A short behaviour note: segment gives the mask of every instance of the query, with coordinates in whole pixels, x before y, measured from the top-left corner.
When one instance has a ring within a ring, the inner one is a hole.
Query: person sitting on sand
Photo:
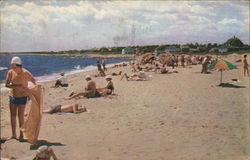
[[[147,75],[142,71],[140,71],[139,74],[133,74],[130,76],[125,73],[123,75],[121,78],[121,81],[125,76],[127,80],[128,81],[144,81],[148,80]]]
[[[105,78],[108,83],[106,87],[102,88],[99,88],[97,89],[101,96],[102,95],[103,96],[112,95],[114,91],[114,87],[111,76],[106,76],[106,78]]]
[[[89,98],[99,97],[97,96],[99,95],[98,92],[96,90],[96,84],[91,78],[88,74],[85,78],[85,79],[88,83],[87,82],[87,86],[83,92],[75,93],[73,92],[71,93],[69,98],[66,98],[69,100],[73,98],[79,97],[82,96]]]
[[[57,105],[52,107],[48,109],[43,111],[43,113],[49,113],[51,114],[60,112],[67,113],[76,113],[74,114],[85,112],[87,111],[86,107],[79,104],[75,104],[71,105]]]
[[[56,81],[54,88],[55,87],[60,87],[58,86],[64,87],[68,87],[68,81],[66,77],[65,77],[63,72],[59,74],[62,76],[57,80]]]

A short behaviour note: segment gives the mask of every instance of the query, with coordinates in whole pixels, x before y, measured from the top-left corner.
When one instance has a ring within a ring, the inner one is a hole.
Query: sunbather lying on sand
[[[114,76],[117,76],[122,74],[122,71],[120,71],[117,73],[114,72],[110,75]]]
[[[162,74],[164,74],[168,73],[168,71],[166,67],[162,67],[160,70],[161,75]]]
[[[51,114],[60,112],[67,113],[76,113],[74,114],[81,113],[87,111],[86,107],[79,104],[75,104],[71,105],[58,105],[54,106],[49,109],[43,111],[43,113],[49,113]]]
[[[94,77],[102,77],[106,76],[105,72],[102,70],[100,70],[99,73],[95,74]]]
[[[92,98],[100,96],[99,95],[99,94],[96,90],[96,83],[92,80],[91,79],[91,78],[88,74],[85,78],[88,83],[87,82],[87,86],[83,92],[79,92],[79,93],[72,92],[69,97],[70,98],[65,98],[68,100],[78,97],[83,96],[88,98]]]
[[[99,88],[97,89],[100,94],[100,95],[104,96],[111,95],[114,91],[114,87],[111,76],[106,76],[106,78],[104,79],[106,79],[108,83],[106,87],[102,88]]]
[[[147,75],[142,71],[140,71],[139,74],[133,74],[130,76],[125,73],[123,75],[121,78],[121,81],[125,76],[127,80],[128,81],[147,81],[148,79]]]

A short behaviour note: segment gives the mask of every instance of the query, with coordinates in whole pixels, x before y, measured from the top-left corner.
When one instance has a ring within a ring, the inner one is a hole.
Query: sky
[[[106,46],[127,46],[131,45],[168,44],[203,43],[223,43],[228,39],[235,36],[241,39],[245,44],[249,44],[249,1],[116,1],[81,1],[73,0],[69,1],[61,0],[55,0],[47,1],[43,0],[31,1],[20,1],[6,0],[1,3],[1,31],[0,52],[47,51],[78,50]]]

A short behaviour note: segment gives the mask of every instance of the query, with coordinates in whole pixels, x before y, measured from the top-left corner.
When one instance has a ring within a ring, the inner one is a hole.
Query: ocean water
[[[67,74],[71,74],[84,71],[90,70],[97,69],[96,64],[97,60],[99,60],[99,58],[94,58],[79,56],[61,56],[39,55],[22,55],[4,54],[0,54],[0,80],[2,84],[5,79],[6,79],[6,75],[8,71],[10,68],[10,62],[13,56],[18,56],[22,59],[23,63],[23,67],[30,71],[37,80],[41,82],[43,81],[47,81],[52,80],[58,77],[58,73],[63,72]],[[125,62],[130,60],[132,59],[126,58],[106,58],[106,64],[109,65],[111,64]]]

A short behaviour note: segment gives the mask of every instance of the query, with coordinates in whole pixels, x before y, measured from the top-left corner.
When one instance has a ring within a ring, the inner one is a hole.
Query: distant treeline
[[[241,40],[238,38],[234,36],[226,41],[226,42],[222,44],[212,43],[205,44],[193,43],[188,43],[183,45],[177,44],[167,44],[157,45],[131,46],[105,47],[89,49],[81,50],[74,50],[60,51],[54,52],[56,51],[40,52],[19,52],[14,54],[53,54],[57,55],[66,54],[72,55],[77,54],[87,55],[96,54],[106,55],[113,54],[121,54],[123,49],[129,48],[133,50],[133,52],[126,53],[129,54],[141,54],[151,52],[161,52],[159,53],[165,52],[169,49],[171,54],[171,52],[175,53],[204,54],[208,53],[208,52],[212,54],[228,54],[237,52],[238,53],[243,53],[250,52],[250,45],[243,44]]]

